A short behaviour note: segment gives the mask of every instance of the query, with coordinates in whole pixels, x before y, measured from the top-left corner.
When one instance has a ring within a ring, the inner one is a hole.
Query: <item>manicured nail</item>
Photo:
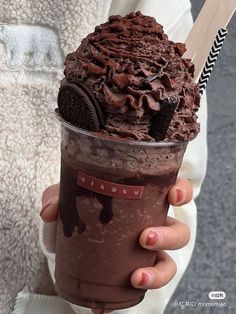
[[[150,231],[147,236],[146,243],[147,246],[153,246],[157,243],[158,237],[157,233],[153,231]]]
[[[143,287],[147,286],[151,283],[152,279],[152,274],[148,272],[143,272],[141,278],[140,283],[139,281],[139,286]]]
[[[51,203],[46,203],[42,208],[40,213],[40,217],[42,217],[43,213],[51,206]]]
[[[176,191],[176,203],[178,204],[183,202],[184,200],[184,195],[183,191],[179,188],[177,186]]]

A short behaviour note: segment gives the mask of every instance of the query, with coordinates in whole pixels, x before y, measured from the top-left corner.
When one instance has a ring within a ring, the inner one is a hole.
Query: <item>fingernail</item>
[[[141,278],[140,283],[139,281],[139,286],[144,287],[150,285],[150,284],[152,280],[152,274],[148,272],[143,272]]]
[[[147,236],[146,243],[147,246],[153,246],[157,243],[158,237],[157,233],[153,231],[150,231]]]
[[[46,203],[42,208],[40,212],[40,216],[41,218],[43,214],[51,205],[51,203]]]
[[[178,204],[183,202],[184,200],[184,195],[183,191],[179,188],[176,188],[176,203]]]

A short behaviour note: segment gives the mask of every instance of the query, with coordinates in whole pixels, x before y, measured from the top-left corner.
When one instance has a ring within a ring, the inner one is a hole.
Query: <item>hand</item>
[[[190,232],[188,226],[171,217],[167,217],[165,226],[148,228],[143,231],[140,236],[140,245],[146,249],[156,251],[158,263],[153,267],[138,269],[134,271],[131,277],[131,282],[134,287],[144,289],[156,289],[164,286],[176,275],[176,265],[173,259],[163,250],[174,250],[182,248],[188,243],[190,236]],[[42,209],[40,215],[44,222],[52,222],[56,220],[58,215],[58,206],[59,184],[51,186],[44,191],[42,198]],[[175,184],[170,190],[168,196],[168,200],[171,205],[178,206],[188,203],[192,198],[192,187],[190,181],[183,179],[178,179]],[[95,314],[104,314],[103,310],[91,310]]]

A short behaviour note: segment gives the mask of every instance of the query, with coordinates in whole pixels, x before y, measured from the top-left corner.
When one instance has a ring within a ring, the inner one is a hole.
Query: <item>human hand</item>
[[[143,248],[157,252],[157,264],[153,267],[149,267],[135,270],[131,277],[131,283],[135,288],[146,289],[156,289],[164,286],[176,275],[176,265],[173,259],[163,250],[175,250],[183,247],[189,242],[190,232],[188,226],[173,218],[167,217],[166,223],[164,226],[147,228],[141,233],[139,241]],[[48,187],[44,192],[42,198],[42,209],[40,215],[44,222],[52,222],[56,220],[58,215],[58,206],[59,184]],[[169,190],[168,199],[169,203],[174,206],[180,206],[189,202],[192,198],[192,187],[190,181],[183,179],[178,179],[173,187]],[[97,309],[99,310],[91,310],[95,314],[104,314],[103,310]]]

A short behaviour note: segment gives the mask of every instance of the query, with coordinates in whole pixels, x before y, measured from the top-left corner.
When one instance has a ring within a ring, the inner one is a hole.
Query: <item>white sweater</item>
[[[100,0],[36,1],[30,0],[21,2],[10,0],[0,2],[0,94],[1,98],[0,127],[0,209],[1,217],[0,256],[2,257],[0,265],[0,302],[0,313],[9,313],[13,296],[24,287],[30,292],[35,291],[42,279],[43,257],[39,244],[37,232],[39,221],[38,215],[41,194],[45,187],[58,181],[59,175],[59,126],[54,122],[53,115],[59,83],[63,70],[63,61],[66,54],[76,49],[81,39],[93,30],[94,26],[106,20],[109,14],[124,14],[138,10],[155,17],[164,27],[170,38],[176,41],[184,41],[192,25],[189,0]],[[113,312],[119,314],[155,314],[162,313],[185,270],[191,256],[195,240],[196,224],[196,207],[193,201],[189,204],[178,208],[171,209],[171,214],[188,224],[191,229],[191,239],[187,247],[171,253],[178,266],[178,272],[175,278],[165,287],[158,290],[148,291],[142,303],[130,309]],[[206,103],[204,97],[199,114],[201,125],[201,131],[197,138],[190,144],[185,155],[180,175],[192,179],[195,198],[198,194],[206,171]],[[14,314],[25,313],[36,314],[73,313],[71,307],[58,297],[47,297],[21,292],[17,298]],[[54,244],[53,224],[40,228],[40,239],[42,250],[47,257],[52,278],[54,266],[54,255],[52,251]],[[81,314],[89,313],[88,310],[77,307],[75,311]],[[42,285],[47,293],[46,285]]]

